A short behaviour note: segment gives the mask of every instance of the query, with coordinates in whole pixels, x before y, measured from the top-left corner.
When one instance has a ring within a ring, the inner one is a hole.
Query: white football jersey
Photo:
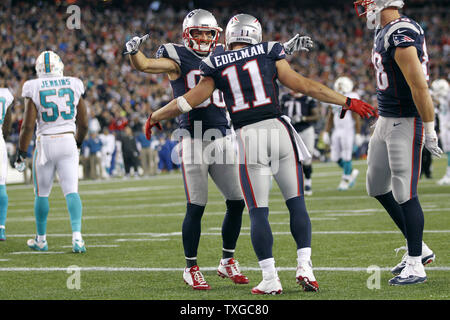
[[[336,108],[332,104],[333,116],[334,130],[343,130],[354,131],[355,122],[352,116],[352,112],[351,111],[347,111],[345,117],[342,119],[340,119],[341,107]],[[358,93],[354,92],[351,92],[345,95],[348,97],[354,99],[360,99],[360,97]]]
[[[13,95],[11,93],[8,88],[0,88],[0,137],[3,137],[3,131],[1,130],[8,107],[11,105],[14,99]]]
[[[75,123],[77,111],[77,106],[80,98],[84,93],[84,85],[80,79],[72,77],[44,77],[26,81],[23,86],[22,93],[22,97],[31,98],[36,106],[37,110],[37,129],[36,133],[38,137],[43,134],[48,135],[69,132],[75,133],[76,127]]]
[[[440,128],[441,131],[446,130],[446,131],[450,131],[450,92],[449,94],[446,98],[440,99],[439,104],[439,109],[438,113]]]

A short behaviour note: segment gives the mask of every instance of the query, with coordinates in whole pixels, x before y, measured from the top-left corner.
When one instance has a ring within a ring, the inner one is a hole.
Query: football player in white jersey
[[[343,173],[341,181],[337,189],[341,191],[347,190],[354,186],[357,177],[359,173],[359,169],[353,169],[352,164],[353,145],[361,146],[362,142],[361,133],[361,126],[360,117],[347,113],[343,119],[340,118],[340,106],[335,106],[331,105],[329,109],[325,130],[322,137],[324,143],[330,145],[331,153],[331,160],[336,163],[343,169]],[[352,80],[344,76],[336,79],[334,86],[334,90],[351,98],[360,99],[359,94],[353,91],[354,84]],[[330,131],[334,128],[330,140]]]
[[[435,103],[438,108],[438,114],[440,134],[439,134],[442,146],[444,152],[447,156],[447,167],[445,175],[437,182],[440,185],[450,185],[450,89],[447,80],[443,79],[439,79],[434,81],[431,85],[431,95]]]
[[[11,108],[9,108],[14,100],[13,96],[7,88],[0,88],[0,241],[6,241],[5,227],[7,215],[8,203],[8,196],[6,190],[7,167],[8,161],[7,151],[6,147],[5,140],[9,135],[11,128]]]
[[[66,200],[71,222],[72,234],[72,252],[81,253],[86,251],[85,245],[81,235],[82,204],[78,192],[78,176],[79,154],[78,149],[81,145],[88,129],[88,118],[84,101],[82,97],[84,93],[84,85],[80,79],[63,75],[64,64],[56,53],[49,51],[43,51],[37,59],[35,67],[38,78],[26,81],[23,86],[22,95],[25,99],[25,107],[24,116],[19,138],[19,147],[15,167],[21,172],[25,167],[26,151],[34,133],[35,124],[37,125],[36,134],[36,146],[33,158],[33,174],[35,198],[34,208],[35,212],[37,234],[35,239],[28,240],[27,244],[32,250],[41,251],[47,251],[46,231],[49,206],[48,198],[51,191],[55,173],[58,174],[60,184]]]

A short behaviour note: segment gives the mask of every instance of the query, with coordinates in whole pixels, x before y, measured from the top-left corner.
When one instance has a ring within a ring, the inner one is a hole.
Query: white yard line
[[[88,234],[90,233],[83,234],[83,237],[125,237],[129,236],[133,237],[140,236],[160,237],[177,236],[181,236],[181,232],[171,232],[167,233],[96,233]],[[389,230],[382,230],[360,231],[335,231],[312,231],[312,234],[334,234],[339,235],[362,234],[399,234],[401,231]],[[12,234],[7,237],[14,238],[19,238],[34,237],[34,234]],[[450,230],[424,230],[424,233],[450,233]],[[47,237],[70,237],[72,234],[47,234]],[[217,232],[218,233],[202,233],[202,235],[209,236],[221,236],[221,233]],[[291,232],[273,232],[274,235],[291,235]],[[240,235],[250,236],[250,233],[241,233]]]
[[[88,271],[111,272],[182,272],[185,268],[152,268],[118,267],[79,267],[79,271]],[[66,272],[69,268],[61,267],[43,267],[39,268],[15,267],[6,267],[0,268],[0,272],[22,272],[37,271],[44,272],[61,271]],[[368,267],[314,267],[314,271],[327,271],[358,272],[367,272]],[[446,266],[440,267],[426,267],[426,271],[450,271],[450,267]],[[241,271],[261,271],[260,267],[245,267],[241,266]],[[277,271],[295,271],[296,267],[277,267]],[[217,271],[217,266],[213,267],[201,267],[202,271]],[[390,271],[391,267],[380,267],[380,271]],[[73,270],[73,266],[69,267]]]

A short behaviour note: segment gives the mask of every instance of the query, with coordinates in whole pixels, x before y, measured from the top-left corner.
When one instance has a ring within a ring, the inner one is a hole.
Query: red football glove
[[[378,113],[376,109],[370,105],[363,101],[356,99],[347,98],[346,103],[346,107],[343,107],[340,114],[340,118],[342,119],[344,118],[347,111],[348,110],[350,110],[354,112],[359,114],[362,118],[370,118],[370,116],[373,116],[378,117]]]
[[[147,120],[145,124],[145,133],[147,140],[149,140],[151,139],[152,131],[151,131],[153,127],[157,127],[160,130],[162,130],[162,127],[160,123],[158,122],[151,124],[151,118],[152,114],[151,113]]]

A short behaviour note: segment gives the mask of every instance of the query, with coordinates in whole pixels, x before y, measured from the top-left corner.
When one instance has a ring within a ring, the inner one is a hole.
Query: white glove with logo
[[[313,41],[312,41],[311,37],[307,36],[301,36],[297,33],[293,38],[283,44],[284,49],[286,53],[286,54],[290,55],[294,53],[296,51],[305,51],[309,52],[309,49],[313,47],[314,45]]]
[[[141,37],[136,36],[134,37],[125,44],[126,50],[123,54],[125,55],[128,54],[134,55],[135,54],[139,51],[139,47],[143,42],[149,38],[149,34],[147,34]]]

